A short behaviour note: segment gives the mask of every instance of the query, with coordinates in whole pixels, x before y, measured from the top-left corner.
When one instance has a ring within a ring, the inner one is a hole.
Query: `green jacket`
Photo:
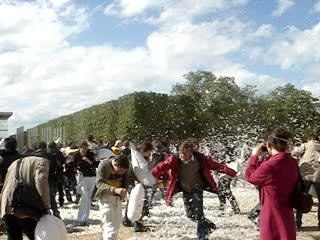
[[[97,191],[94,197],[98,200],[102,199],[105,194],[109,194],[114,195],[114,190],[118,187],[111,184],[110,184],[114,179],[116,177],[120,177],[118,173],[117,175],[114,171],[111,162],[113,161],[111,159],[107,159],[100,161],[96,177],[96,181]],[[128,171],[126,171],[121,177],[121,188],[128,188]]]

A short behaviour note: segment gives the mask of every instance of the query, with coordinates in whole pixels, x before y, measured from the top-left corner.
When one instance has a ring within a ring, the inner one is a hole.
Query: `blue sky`
[[[104,102],[134,91],[146,91],[169,92],[172,85],[184,81],[182,75],[189,71],[201,69],[211,71],[217,75],[233,76],[241,87],[247,84],[256,85],[261,95],[278,86],[291,82],[302,89],[310,91],[316,96],[320,96],[319,68],[320,52],[317,47],[320,37],[320,0],[301,1],[297,0],[145,0],[42,0],[33,1],[0,0],[0,106],[2,110],[15,112],[9,123],[11,131],[20,126],[30,127],[53,118],[76,111],[95,104]]]

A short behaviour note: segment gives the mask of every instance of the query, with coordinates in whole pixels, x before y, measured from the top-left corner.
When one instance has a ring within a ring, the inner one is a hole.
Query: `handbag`
[[[299,173],[299,177],[297,182],[291,195],[291,199],[290,200],[293,207],[294,208],[302,213],[307,213],[311,211],[313,204],[313,200],[312,195],[305,191],[304,187],[303,186],[303,181],[301,176]]]
[[[40,195],[35,187],[25,184],[19,176],[20,166],[21,168],[22,159],[18,159],[16,167],[15,180],[15,184],[12,196],[12,200],[10,206],[11,207],[13,208],[13,212],[16,212],[18,210],[30,211],[39,217],[43,216],[46,212],[41,198]]]

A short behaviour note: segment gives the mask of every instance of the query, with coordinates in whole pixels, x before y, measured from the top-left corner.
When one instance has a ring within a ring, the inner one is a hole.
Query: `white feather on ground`
[[[247,218],[246,213],[258,202],[258,194],[255,188],[249,185],[244,185],[240,182],[237,187],[233,188],[233,192],[239,203],[242,214],[233,216],[230,208],[226,209],[225,215],[220,215],[218,208],[219,202],[216,194],[204,193],[204,209],[206,217],[213,221],[219,228],[210,235],[210,239],[221,240],[250,240],[258,239],[259,234],[254,224]],[[144,224],[149,227],[151,231],[144,233],[134,233],[132,228],[121,227],[118,239],[142,240],[153,239],[153,240],[196,239],[196,224],[188,219],[185,215],[184,207],[181,194],[177,194],[174,199],[174,207],[167,207],[163,200],[156,201],[157,205],[152,208],[150,218],[144,217]],[[87,227],[79,227],[71,228],[68,239],[76,240],[89,239],[100,239],[100,213],[98,208],[93,208],[90,217],[90,221],[91,225]],[[311,226],[317,226],[316,207],[312,212],[304,216],[303,220],[306,227],[307,232],[298,233],[298,239],[305,240],[309,240],[320,239],[320,235],[318,229]],[[61,215],[65,220],[66,224],[71,224],[77,215],[77,207],[73,204],[61,209]]]

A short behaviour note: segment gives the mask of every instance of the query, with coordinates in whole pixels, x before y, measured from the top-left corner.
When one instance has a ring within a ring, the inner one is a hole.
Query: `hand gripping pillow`
[[[132,145],[131,148],[131,155],[133,171],[135,175],[139,182],[143,184],[145,186],[153,186],[156,184],[156,180],[149,170],[147,161],[146,161],[141,153]]]
[[[133,188],[130,194],[128,206],[127,215],[129,219],[131,222],[135,222],[139,220],[142,216],[143,207],[144,203],[145,195],[145,190],[142,184],[140,183]]]
[[[62,220],[54,216],[50,215],[43,215],[45,216],[41,217],[37,224],[35,231],[35,240],[66,240],[67,238],[67,232],[64,224]]]

